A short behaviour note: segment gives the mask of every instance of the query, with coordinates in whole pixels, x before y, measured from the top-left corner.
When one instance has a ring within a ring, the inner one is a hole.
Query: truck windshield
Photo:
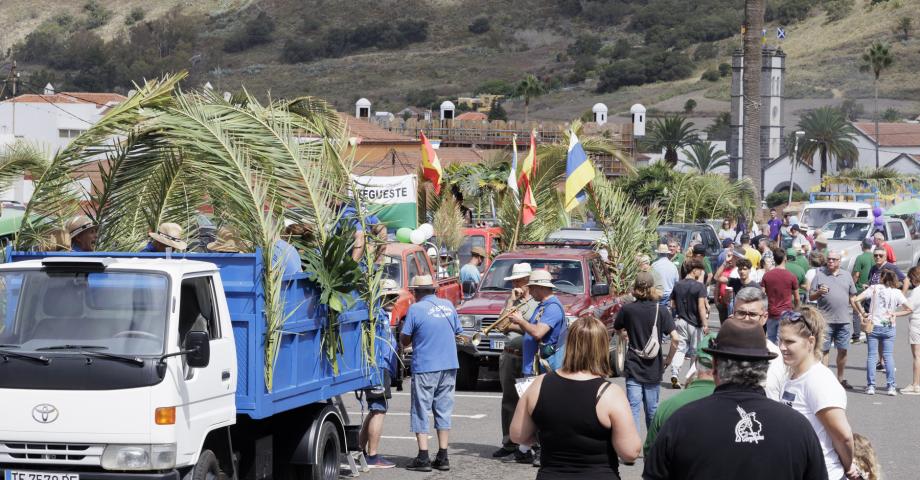
[[[687,241],[687,231],[660,229],[658,230],[659,238],[659,244],[663,244],[667,245],[671,240],[676,241],[683,251],[688,246]]]
[[[851,218],[856,216],[856,211],[852,209],[838,208],[812,208],[806,207],[803,212],[802,217],[802,222],[807,225],[813,228],[820,228],[830,221],[842,218]]]
[[[858,222],[836,221],[826,224],[822,230],[827,238],[831,240],[860,241],[868,237],[872,224],[867,222]]]
[[[394,281],[399,287],[403,287],[401,262],[399,258],[387,255],[384,255],[380,261],[383,271],[382,275],[384,279],[389,279]]]
[[[513,266],[518,263],[525,262],[530,263],[532,269],[546,269],[552,274],[553,282],[557,290],[570,294],[581,294],[585,293],[582,266],[580,261],[573,260],[515,259],[499,259],[492,263],[480,287],[480,291],[511,291],[511,282],[503,279],[510,276]]]
[[[80,350],[72,347],[102,351],[109,354],[146,355],[163,354],[170,297],[167,277],[161,275],[124,272],[92,272],[7,271],[0,273],[0,313],[4,322],[0,327],[0,344],[17,352],[39,352]]]

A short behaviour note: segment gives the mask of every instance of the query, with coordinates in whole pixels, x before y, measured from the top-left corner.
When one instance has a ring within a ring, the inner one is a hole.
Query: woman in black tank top
[[[511,440],[523,444],[540,443],[542,465],[537,476],[537,480],[564,479],[619,479],[617,453],[626,462],[634,462],[641,450],[641,442],[625,394],[621,388],[604,380],[609,372],[608,356],[609,336],[604,325],[596,318],[581,318],[569,325],[563,369],[536,378],[519,402],[511,427]]]

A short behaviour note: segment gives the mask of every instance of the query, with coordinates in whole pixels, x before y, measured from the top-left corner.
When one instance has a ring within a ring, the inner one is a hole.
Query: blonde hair
[[[862,479],[866,480],[879,480],[881,475],[877,457],[874,448],[866,437],[857,433],[853,433],[854,443],[854,454],[853,461],[857,468],[865,475]]]
[[[586,372],[605,377],[610,375],[609,353],[610,338],[605,326],[601,321],[591,315],[576,320],[569,326],[565,342],[565,351],[562,368],[568,372]]]
[[[805,339],[811,336],[815,337],[815,343],[813,349],[813,353],[816,358],[820,360],[823,356],[823,341],[826,330],[826,321],[818,309],[809,305],[803,305],[793,314],[798,314],[798,316],[782,316],[780,322],[780,327],[787,326],[793,327],[797,335]]]

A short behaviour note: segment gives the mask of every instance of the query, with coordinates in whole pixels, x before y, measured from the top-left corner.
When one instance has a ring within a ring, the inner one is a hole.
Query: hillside
[[[621,113],[637,100],[661,111],[678,111],[689,97],[697,101],[696,115],[706,118],[728,109],[728,77],[700,80],[703,73],[729,61],[730,52],[741,45],[736,33],[742,0],[509,0],[498,2],[486,0],[176,0],[97,0],[91,13],[86,0],[5,0],[0,22],[2,51],[17,57],[27,85],[34,89],[48,80],[63,88],[128,90],[130,83],[163,70],[190,69],[192,86],[210,81],[218,90],[268,92],[277,97],[310,94],[326,98],[345,111],[361,95],[373,100],[375,109],[397,111],[410,103],[428,105],[439,98],[471,93],[487,81],[504,88],[531,72],[551,86],[549,93],[534,100],[529,110],[532,118],[564,120],[578,116],[599,100]],[[768,17],[805,3],[804,20],[786,26],[787,38],[780,43],[774,36],[779,20],[770,21],[769,45],[780,45],[787,54],[787,96],[803,109],[823,103],[872,97],[872,76],[858,72],[862,50],[875,39],[890,42],[897,62],[880,80],[880,95],[891,100],[920,100],[920,83],[915,74],[920,66],[920,39],[898,40],[892,30],[901,17],[910,17],[920,30],[920,1],[889,0],[870,8],[870,0],[854,0],[851,12],[832,22],[824,11],[840,13],[824,3],[845,3],[849,0],[774,0]],[[22,46],[33,31],[48,32],[58,40],[63,59],[37,54],[25,61]],[[884,104],[897,105],[903,115],[920,113],[920,104],[899,101]],[[158,30],[143,26],[177,14],[183,18]],[[136,51],[145,34],[156,55]],[[511,116],[522,116],[520,101],[505,104]],[[83,24],[102,14],[103,24],[89,30]],[[226,46],[242,38],[243,48]]]

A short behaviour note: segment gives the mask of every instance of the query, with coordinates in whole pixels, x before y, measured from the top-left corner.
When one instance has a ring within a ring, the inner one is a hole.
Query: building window
[[[59,129],[59,138],[76,138],[86,130],[74,129]]]

